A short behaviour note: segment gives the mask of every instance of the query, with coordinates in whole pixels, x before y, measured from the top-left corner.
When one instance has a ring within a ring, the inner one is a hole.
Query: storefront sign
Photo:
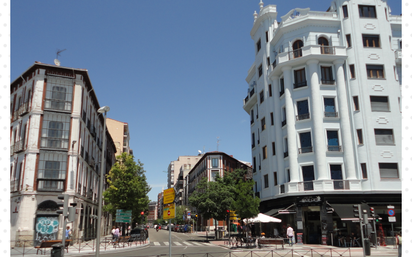
[[[297,228],[298,230],[302,230],[303,228],[303,221],[297,221]]]
[[[312,196],[310,197],[305,197],[302,199],[298,201],[301,203],[314,203],[321,202],[322,200],[320,196]]]

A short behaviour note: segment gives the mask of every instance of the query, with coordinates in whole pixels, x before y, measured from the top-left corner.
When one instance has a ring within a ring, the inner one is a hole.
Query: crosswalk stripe
[[[178,242],[173,242],[177,245],[183,245]]]
[[[193,242],[191,243],[197,245],[202,246],[202,244],[201,243]]]
[[[160,243],[158,242],[154,242],[154,245],[160,245]]]
[[[164,243],[167,247],[169,244],[169,242],[164,242]]]
[[[192,244],[188,242],[182,242],[185,244],[191,246]]]

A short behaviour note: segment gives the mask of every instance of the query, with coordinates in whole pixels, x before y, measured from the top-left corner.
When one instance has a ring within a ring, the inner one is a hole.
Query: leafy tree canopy
[[[151,189],[147,183],[143,164],[140,160],[136,163],[132,155],[125,153],[123,153],[116,157],[116,162],[112,167],[108,175],[106,175],[108,186],[107,190],[103,192],[104,210],[110,213],[115,217],[116,209],[132,210],[132,224],[138,223],[142,223],[141,217],[140,213],[148,211],[149,198],[148,194]]]

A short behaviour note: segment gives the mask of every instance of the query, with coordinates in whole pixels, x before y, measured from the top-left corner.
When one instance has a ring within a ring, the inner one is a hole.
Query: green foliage
[[[132,210],[132,224],[139,223],[143,223],[140,212],[144,211],[148,211],[149,198],[148,193],[151,189],[147,183],[143,164],[139,159],[137,164],[134,160],[133,155],[125,153],[116,157],[116,162],[112,167],[108,175],[106,175],[108,186],[107,190],[103,192],[103,199],[105,204],[103,210],[111,213],[115,219],[116,209]]]

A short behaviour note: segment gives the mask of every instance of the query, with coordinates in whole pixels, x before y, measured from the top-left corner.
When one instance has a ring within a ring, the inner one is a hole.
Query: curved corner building
[[[392,15],[390,8],[384,0],[334,0],[326,11],[312,11],[308,8],[295,8],[279,18],[275,5],[264,6],[260,1],[260,11],[254,14],[254,23],[250,34],[255,44],[255,60],[247,75],[248,91],[243,107],[250,116],[252,159],[256,194],[261,200],[260,211],[282,219],[282,231],[288,222],[295,228],[298,242],[320,244],[337,244],[336,236],[339,231],[345,234],[353,233],[360,235],[359,219],[354,216],[353,204],[361,204],[361,208],[368,212],[372,230],[379,240],[385,239],[390,245],[391,230],[399,231],[401,227],[401,89],[402,60],[401,17]],[[389,216],[387,209],[395,209],[395,216]],[[370,212],[373,207],[375,214]]]

